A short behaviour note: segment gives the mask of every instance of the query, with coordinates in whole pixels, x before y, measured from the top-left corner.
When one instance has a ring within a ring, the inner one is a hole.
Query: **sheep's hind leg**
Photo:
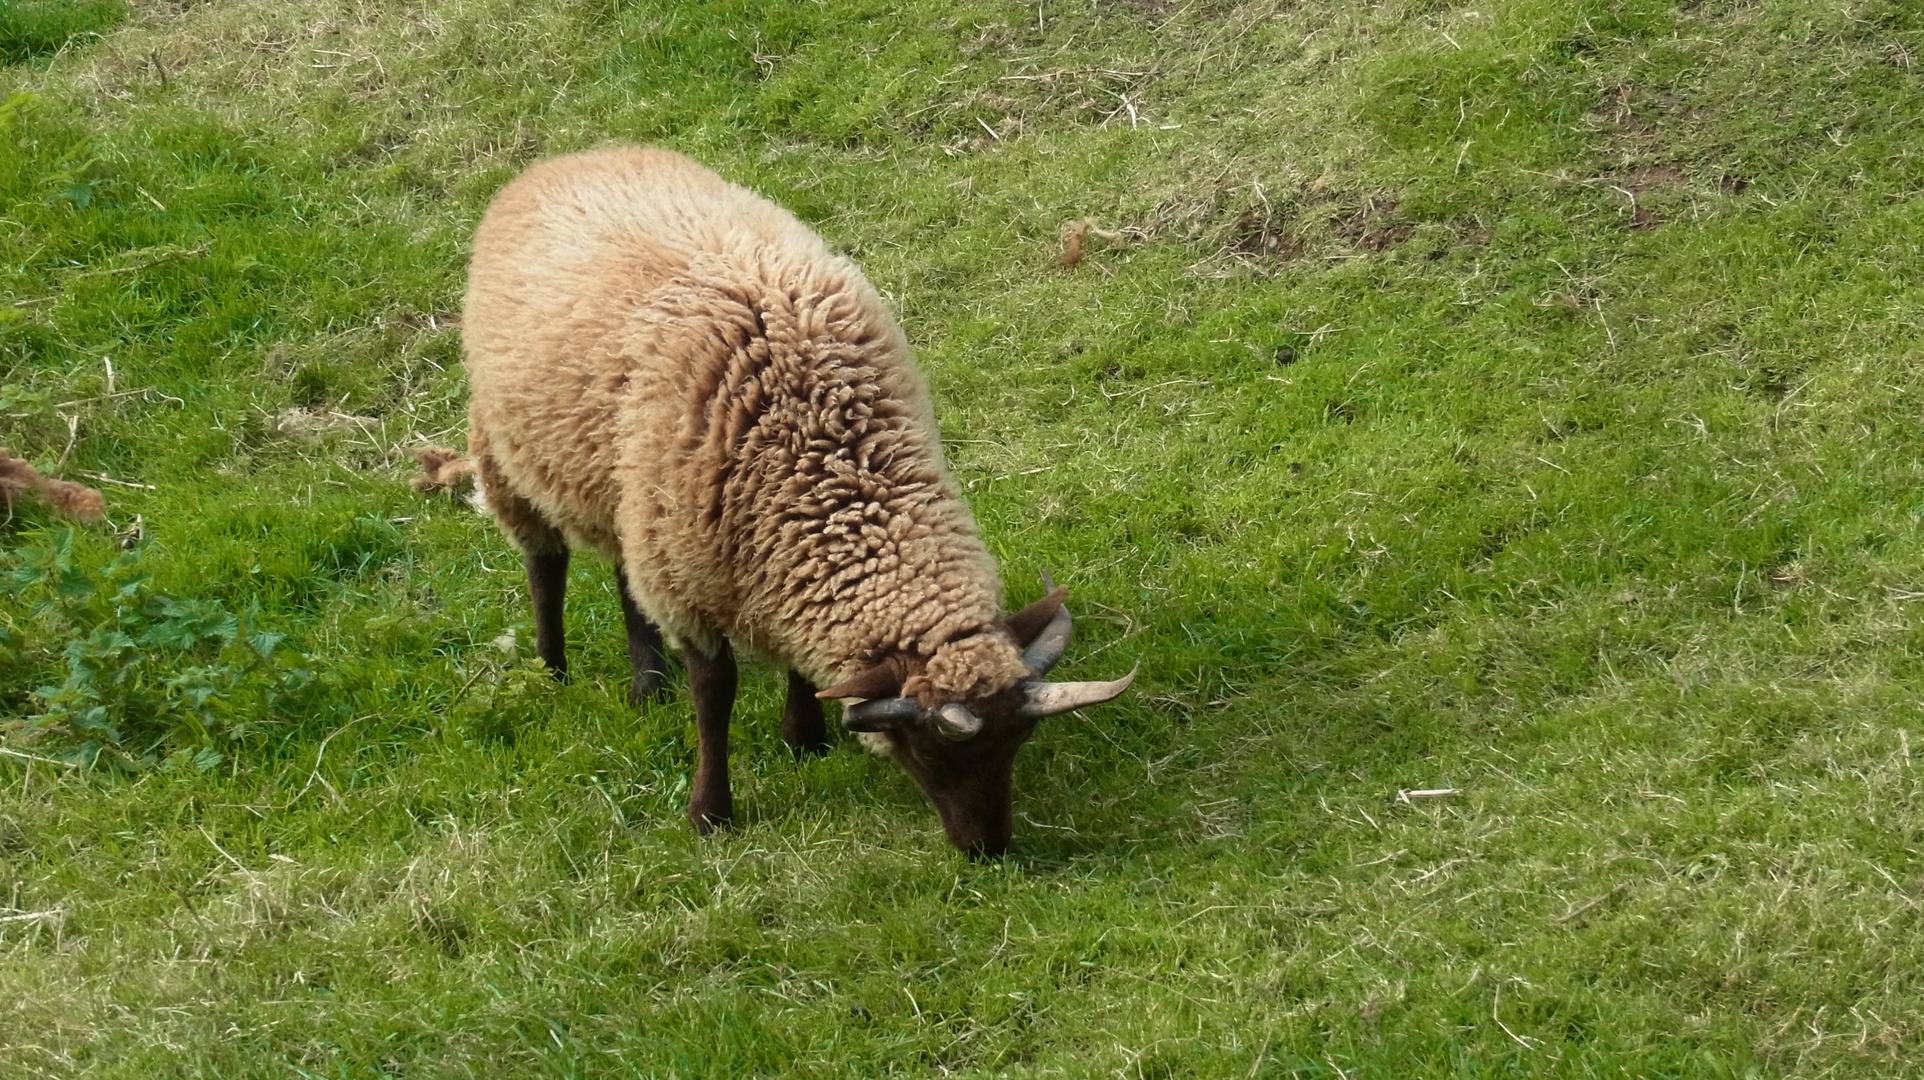
[[[570,552],[565,546],[557,551],[531,551],[523,554],[535,620],[537,653],[557,680],[565,680],[567,675],[563,606]]]
[[[629,700],[631,706],[641,708],[651,699],[664,699],[667,695],[667,667],[663,653],[664,643],[660,630],[641,612],[631,595],[625,571],[617,564],[616,575],[631,662],[632,676]]]
[[[563,535],[530,503],[511,488],[489,452],[485,429],[476,424],[470,430],[469,445],[490,510],[522,551],[535,620],[537,653],[557,679],[565,679],[567,671],[563,617],[563,604],[570,553]]]
[[[782,722],[783,737],[797,760],[801,760],[810,754],[825,755],[829,748],[822,702],[816,697],[817,687],[792,669],[788,677],[788,692]]]
[[[698,736],[698,760],[688,815],[697,832],[708,833],[732,820],[733,811],[728,772],[728,728],[737,685],[736,666],[729,643],[723,638],[714,656],[706,655],[691,642],[682,651],[689,676]]]

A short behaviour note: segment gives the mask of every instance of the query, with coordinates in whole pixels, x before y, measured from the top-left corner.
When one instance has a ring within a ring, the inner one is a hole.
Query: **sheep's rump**
[[[672,152],[615,147],[537,164],[499,194],[476,235],[463,327],[471,389],[470,444],[491,506],[523,549],[587,546],[621,560],[639,604],[673,640],[711,649],[720,635],[791,661],[815,680],[840,678],[895,648],[928,655],[938,644],[991,626],[1001,599],[995,569],[943,464],[927,392],[895,322],[863,276],[789,213]]]

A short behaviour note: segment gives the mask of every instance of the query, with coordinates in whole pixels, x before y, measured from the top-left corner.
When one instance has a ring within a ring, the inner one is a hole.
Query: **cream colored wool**
[[[907,693],[928,704],[986,698],[1029,674],[1000,624],[997,570],[944,463],[927,388],[896,322],[862,274],[786,211],[668,150],[611,148],[551,160],[532,168],[497,195],[476,236],[462,329],[471,384],[470,445],[490,507],[524,551],[593,548],[621,561],[637,603],[673,643],[712,654],[723,638],[787,661],[819,686],[838,681],[893,655],[906,662]]]

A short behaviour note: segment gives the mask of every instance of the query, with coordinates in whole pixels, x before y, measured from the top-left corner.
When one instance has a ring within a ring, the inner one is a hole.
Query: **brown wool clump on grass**
[[[415,448],[411,452],[422,464],[424,474],[412,478],[410,483],[415,490],[425,493],[458,495],[472,488],[474,473],[473,463],[458,451],[445,447],[431,445]]]
[[[5,447],[0,447],[0,498],[5,500],[10,514],[16,496],[35,491],[60,515],[88,525],[98,522],[106,516],[104,498],[100,491],[72,482],[44,476],[24,460],[12,457]]]
[[[1084,237],[1091,234],[1113,242],[1123,235],[1118,231],[1105,230],[1097,227],[1096,218],[1088,217],[1065,224],[1061,231],[1063,250],[1058,257],[1058,265],[1067,268],[1072,268],[1080,264],[1085,255]]]

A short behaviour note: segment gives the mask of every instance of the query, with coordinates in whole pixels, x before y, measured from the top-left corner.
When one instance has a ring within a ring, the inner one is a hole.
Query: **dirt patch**
[[[1659,165],[1606,174],[1591,183],[1608,187],[1628,201],[1629,228],[1639,230],[1653,228],[1670,220],[1661,208],[1687,194],[1689,179],[1680,169],[1669,165]]]
[[[1478,248],[1487,246],[1494,237],[1494,233],[1477,218],[1472,218],[1458,222],[1456,226],[1459,240],[1463,245]]]
[[[1246,258],[1259,258],[1289,261],[1301,256],[1305,248],[1304,242],[1281,222],[1268,206],[1258,205],[1246,208],[1238,214],[1229,227],[1227,248],[1230,253]]]
[[[1687,178],[1681,170],[1667,166],[1657,166],[1632,171],[1621,175],[1618,179],[1622,186],[1637,192],[1656,191],[1667,189],[1678,189],[1687,185]]]
[[[1374,196],[1366,199],[1363,206],[1333,216],[1330,221],[1332,234],[1356,248],[1376,252],[1384,251],[1409,238],[1414,229],[1410,224],[1395,219],[1394,214],[1398,204],[1395,200]]]

